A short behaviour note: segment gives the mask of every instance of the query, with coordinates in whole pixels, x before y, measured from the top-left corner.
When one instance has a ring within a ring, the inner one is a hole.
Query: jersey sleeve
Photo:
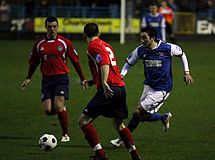
[[[67,55],[71,61],[72,63],[80,61],[79,60],[78,52],[74,49],[73,44],[69,41],[67,39]]]
[[[126,58],[126,62],[130,65],[132,66],[136,64],[136,63],[140,58],[138,54],[138,48],[140,47],[138,47]]]
[[[183,55],[183,51],[182,51],[181,47],[180,47],[177,45],[169,43],[171,46],[171,55],[174,56],[182,56]]]
[[[33,75],[37,67],[40,63],[40,55],[37,48],[37,43],[35,43],[30,54],[28,62],[29,62],[29,66],[27,76],[26,78],[28,79],[32,79],[31,78]]]
[[[28,60],[29,64],[34,65],[38,65],[40,62],[40,55],[37,48],[37,43],[35,43],[33,47],[31,53],[30,51],[29,59]]]
[[[69,40],[67,41],[68,51],[67,49],[68,55],[73,65],[81,80],[81,81],[85,80],[85,77],[82,70],[81,66],[79,62],[79,58],[78,53],[74,48],[71,42]]]
[[[110,62],[109,53],[105,46],[101,45],[97,45],[99,46],[93,48],[94,51],[92,52],[96,53],[95,58],[96,62],[98,63],[100,67],[104,65],[110,65]],[[112,53],[112,50],[111,51]]]

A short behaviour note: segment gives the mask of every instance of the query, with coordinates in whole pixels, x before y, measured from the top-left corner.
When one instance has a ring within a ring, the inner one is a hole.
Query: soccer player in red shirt
[[[101,115],[113,119],[114,128],[117,130],[125,145],[131,155],[132,160],[140,160],[140,158],[135,147],[132,136],[129,130],[123,123],[123,119],[127,118],[128,114],[127,106],[126,101],[126,97],[125,84],[121,78],[119,70],[117,64],[113,49],[110,45],[99,38],[99,30],[97,24],[93,23],[87,23],[84,28],[84,36],[88,44],[87,54],[89,62],[89,66],[93,78],[92,80],[88,80],[86,84],[90,86],[94,84],[96,85],[97,91],[95,95],[88,104],[82,113],[79,120],[79,125],[84,134],[85,138],[88,142],[91,147],[95,152],[95,155],[91,157],[94,160],[106,160],[108,159],[103,148],[102,148],[97,132],[92,123],[95,119]]]
[[[67,58],[69,58],[73,65],[81,80],[81,85],[84,84],[85,80],[81,67],[79,63],[79,57],[72,44],[69,40],[64,37],[57,34],[58,27],[58,22],[57,18],[53,17],[47,17],[45,21],[45,27],[47,31],[47,35],[41,38],[34,44],[29,60],[29,67],[27,77],[21,85],[23,89],[28,85],[38,65],[40,64],[40,69],[42,76],[42,87],[41,91],[42,95],[42,104],[47,115],[53,115],[57,114],[59,119],[63,134],[61,141],[66,142],[70,140],[68,133],[68,119],[66,109],[64,103],[69,97],[69,79],[67,74],[69,71],[67,64]]]

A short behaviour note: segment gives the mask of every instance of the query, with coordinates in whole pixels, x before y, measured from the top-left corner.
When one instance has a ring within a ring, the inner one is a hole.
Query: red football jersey
[[[50,76],[51,75],[67,74],[69,71],[69,69],[67,65],[67,57],[69,57],[69,58],[73,64],[77,64],[79,60],[78,55],[74,48],[73,47],[72,43],[67,39],[59,35],[58,35],[56,39],[50,40],[45,37],[42,38],[35,43],[32,50],[29,60],[30,65],[36,65],[36,66],[40,63],[41,63],[40,68],[42,75]],[[33,75],[29,75],[30,78]]]
[[[109,65],[109,74],[107,82],[110,86],[125,86],[125,84],[123,80],[121,78],[120,74],[116,60],[112,47],[107,43],[98,38],[89,43],[87,51],[88,51],[89,66],[92,74],[94,83],[96,84],[96,88],[100,88],[101,86],[101,69],[100,71],[101,66],[105,65]]]

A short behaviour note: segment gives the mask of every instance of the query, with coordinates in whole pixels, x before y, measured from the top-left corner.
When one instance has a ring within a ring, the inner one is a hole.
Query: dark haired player
[[[89,62],[89,66],[93,79],[88,81],[87,84],[89,85],[96,84],[97,91],[95,95],[88,104],[82,113],[79,120],[79,125],[84,134],[85,138],[88,142],[91,147],[95,152],[95,155],[91,157],[94,160],[107,160],[104,149],[102,147],[99,139],[98,134],[92,123],[95,119],[101,115],[107,117],[112,118],[114,127],[118,132],[126,147],[129,152],[130,152],[132,160],[140,160],[130,132],[127,127],[123,124],[122,120],[127,118],[128,114],[126,101],[126,97],[125,84],[121,78],[116,59],[113,49],[110,45],[99,38],[99,30],[97,24],[93,23],[87,23],[84,28],[84,35],[88,44],[87,54]]]
[[[180,58],[182,62],[184,69],[184,81],[189,85],[195,83],[189,71],[188,61],[186,55],[178,45],[173,44],[164,42],[155,38],[157,33],[153,27],[148,26],[141,29],[140,37],[142,45],[139,46],[127,57],[126,62],[121,71],[121,76],[124,77],[132,66],[136,64],[138,60],[143,60],[145,77],[144,84],[143,92],[140,98],[139,104],[133,114],[132,118],[129,122],[128,127],[132,133],[138,126],[140,122],[144,122],[161,121],[164,126],[164,131],[167,131],[169,128],[169,122],[172,115],[170,112],[163,114],[157,112],[163,104],[169,95],[173,85],[172,72],[172,55]],[[123,143],[118,137],[117,139],[111,140],[111,144],[118,147]]]
[[[57,34],[58,27],[58,22],[57,18],[53,17],[48,17],[45,21],[45,27],[47,31],[47,35],[41,38],[34,44],[29,60],[29,67],[27,77],[21,85],[23,89],[28,85],[38,65],[40,64],[40,69],[42,76],[42,87],[41,91],[42,97],[42,104],[47,115],[53,115],[57,114],[59,119],[63,134],[61,141],[66,142],[70,140],[68,133],[68,120],[67,113],[65,108],[64,103],[69,97],[69,79],[67,74],[69,71],[67,64],[67,58],[69,58],[73,65],[81,80],[81,84],[84,84],[85,80],[81,67],[79,63],[79,59],[78,55],[71,42],[67,39]]]

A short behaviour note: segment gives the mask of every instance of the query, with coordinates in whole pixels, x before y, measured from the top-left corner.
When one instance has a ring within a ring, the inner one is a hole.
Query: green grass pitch
[[[26,75],[28,65],[27,61],[33,42],[32,40],[2,41],[1,39],[0,44],[0,105],[0,160],[85,160],[94,153],[89,147],[82,135],[77,122],[80,114],[87,103],[94,94],[95,88],[89,88],[88,91],[83,91],[80,86],[77,74],[71,68],[70,77],[70,100],[66,102],[69,114],[69,128],[71,139],[70,143],[58,143],[58,147],[53,152],[44,152],[39,150],[38,143],[39,138],[42,134],[47,133],[54,134],[60,141],[61,131],[58,122],[57,116],[45,116],[42,109],[40,101],[40,86],[41,76],[38,68],[34,75],[30,85],[24,92],[20,86]],[[172,93],[159,112],[171,111],[173,115],[171,122],[171,128],[167,133],[163,133],[161,122],[151,123],[141,123],[137,129],[133,134],[139,154],[147,160],[215,160],[215,122],[214,118],[215,112],[215,105],[214,101],[215,97],[215,55],[214,50],[215,46],[215,42],[201,42],[181,41],[179,44],[187,54],[192,74],[195,80],[195,85],[191,86],[186,86],[183,80],[183,68],[179,58],[173,58],[173,65],[174,87]],[[111,160],[129,160],[130,156],[124,147],[118,148],[114,148],[109,144],[109,140],[117,137],[117,133],[113,129],[111,120],[100,117],[94,123],[100,135],[101,142]],[[125,79],[127,86],[127,100],[129,107],[129,117],[131,117],[132,112],[137,103],[142,92],[143,72],[143,67],[140,61],[135,67],[131,69]],[[119,45],[117,41],[111,41],[121,70],[125,58],[140,42],[127,42],[126,45]],[[90,78],[90,75],[87,62],[86,51],[87,44],[83,41],[72,41],[79,54],[81,64],[87,77]],[[128,119],[124,120],[127,124]]]

